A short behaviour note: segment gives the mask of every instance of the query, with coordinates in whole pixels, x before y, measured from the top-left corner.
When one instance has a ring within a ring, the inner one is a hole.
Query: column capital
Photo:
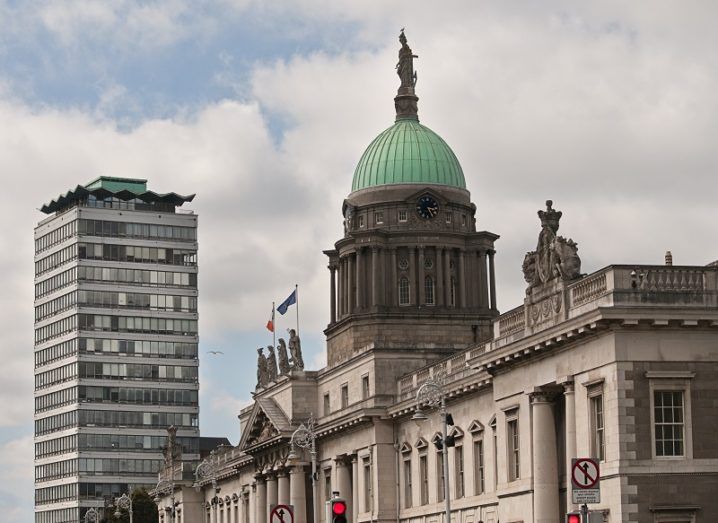
[[[575,391],[575,383],[572,381],[563,384],[564,390],[564,394],[573,394]]]
[[[338,465],[345,466],[350,466],[352,462],[352,458],[351,455],[347,454],[340,454],[342,455],[338,455],[333,458],[334,462]]]
[[[552,404],[556,396],[556,391],[541,390],[537,390],[528,394],[532,405],[539,404]]]

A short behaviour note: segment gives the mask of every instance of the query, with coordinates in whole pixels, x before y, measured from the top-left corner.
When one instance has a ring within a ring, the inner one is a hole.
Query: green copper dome
[[[433,184],[446,185],[466,189],[465,180],[462,169],[456,156],[444,140],[430,129],[422,125],[414,118],[399,118],[394,125],[384,131],[371,143],[362,156],[355,170],[352,185],[352,192],[371,187],[392,184]]]

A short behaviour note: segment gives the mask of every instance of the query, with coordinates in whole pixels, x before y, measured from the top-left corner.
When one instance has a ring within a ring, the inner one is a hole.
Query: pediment
[[[415,203],[421,196],[428,195],[434,198],[439,204],[443,206],[448,202],[446,198],[433,188],[429,186],[425,186],[408,196],[404,201],[407,203]]]
[[[468,432],[474,434],[481,432],[484,430],[484,425],[480,422],[477,420],[473,420],[470,424],[468,428]]]
[[[244,431],[240,440],[239,447],[242,450],[253,447],[257,445],[273,439],[289,429],[289,423],[279,406],[270,398],[265,398],[256,400],[254,406],[247,423],[247,429]]]
[[[436,446],[437,442],[441,442],[443,445],[443,436],[440,432],[436,432],[432,438],[431,440]]]
[[[411,445],[407,442],[403,442],[401,446],[400,447],[400,453],[405,454],[405,453],[409,453],[413,450],[412,449]]]
[[[427,447],[428,446],[428,442],[422,437],[419,437],[416,443],[415,442],[415,447],[418,449],[422,449]]]
[[[455,439],[459,439],[463,437],[464,435],[464,431],[460,428],[456,426],[455,426],[450,430],[449,435],[453,436]]]

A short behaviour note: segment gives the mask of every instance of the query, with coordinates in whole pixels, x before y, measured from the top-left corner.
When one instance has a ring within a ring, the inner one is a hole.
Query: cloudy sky
[[[716,2],[611,2],[345,1],[167,0],[34,1],[0,0],[0,174],[3,184],[0,272],[3,276],[0,385],[0,459],[5,469],[0,480],[0,510],[6,523],[32,520],[33,226],[44,216],[36,209],[65,190],[102,175],[148,178],[151,190],[198,194],[191,207],[200,217],[201,434],[239,439],[236,414],[248,400],[254,377],[255,347],[272,342],[264,328],[273,301],[281,302],[298,282],[305,361],[318,368],[324,361],[323,329],[328,319],[328,273],[321,249],[330,248],[341,232],[341,202],[350,189],[354,166],[371,139],[392,122],[398,30],[404,26],[417,59],[420,118],[450,144],[461,161],[478,213],[478,226],[501,235],[497,245],[499,306],[504,311],[520,303],[524,287],[520,270],[523,254],[534,247],[539,226],[536,212],[549,197],[564,214],[560,231],[578,242],[585,272],[613,263],[660,263],[669,248],[677,264],[705,264],[717,259],[715,208],[718,166],[718,39]],[[212,358],[207,350],[221,350],[226,354]]]

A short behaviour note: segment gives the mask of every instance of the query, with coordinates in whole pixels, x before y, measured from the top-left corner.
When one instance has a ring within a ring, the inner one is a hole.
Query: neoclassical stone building
[[[601,502],[590,506],[608,522],[665,523],[718,522],[718,266],[673,266],[668,255],[665,265],[611,265],[591,274],[581,274],[575,242],[557,235],[561,214],[550,203],[539,213],[538,242],[522,263],[528,290],[523,304],[500,315],[495,307],[494,234],[482,230],[460,164],[446,142],[418,121],[412,54],[403,36],[397,69],[402,82],[395,100],[397,121],[372,142],[360,160],[343,211],[345,233],[327,253],[330,278],[331,316],[326,330],[328,367],[317,370],[291,370],[257,386],[253,404],[240,413],[241,439],[237,447],[220,448],[202,466],[198,491],[176,469],[164,469],[164,477],[174,479],[177,522],[268,523],[269,508],[277,503],[294,505],[296,523],[324,522],[323,505],[335,490],[348,500],[351,522],[445,522],[444,484],[448,480],[453,522],[460,523],[557,523],[572,505],[569,467],[573,457],[594,457],[601,465]],[[418,389],[428,380],[441,387],[451,419],[447,478],[443,471],[442,418],[437,410],[419,401],[428,421],[414,422]],[[290,444],[294,431],[309,424],[315,437],[316,473],[312,479],[311,452]],[[170,521],[169,494],[158,502],[163,521]],[[519,272],[521,260],[502,260]]]

